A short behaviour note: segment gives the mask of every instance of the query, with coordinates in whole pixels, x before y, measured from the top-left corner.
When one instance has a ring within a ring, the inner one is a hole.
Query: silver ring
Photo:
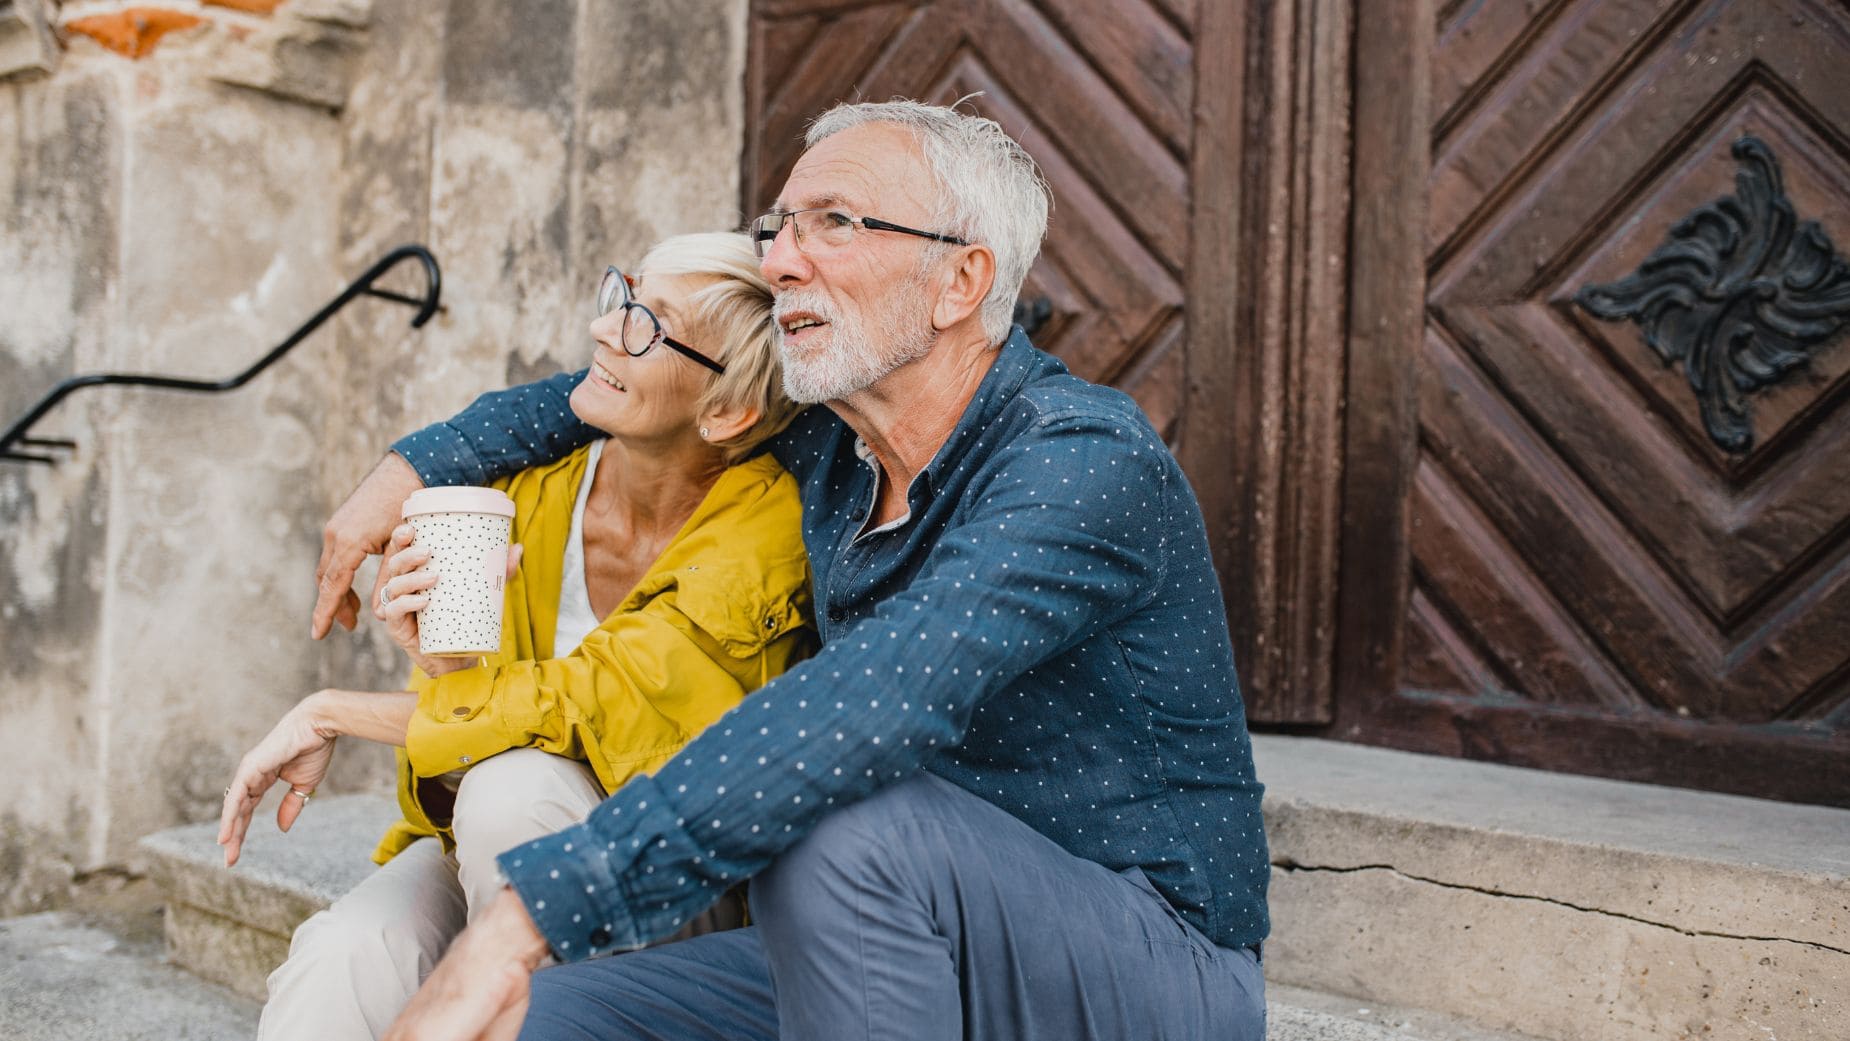
[[[291,786],[290,793],[300,798],[303,802],[306,805],[314,794],[314,790],[305,791]]]
[[[393,597],[389,590],[389,582],[381,586],[378,601],[378,606],[381,612],[383,612]]]

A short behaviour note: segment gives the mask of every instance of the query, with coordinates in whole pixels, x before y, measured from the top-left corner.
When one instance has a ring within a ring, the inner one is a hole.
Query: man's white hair
[[[914,133],[940,190],[937,224],[924,230],[948,233],[991,249],[996,259],[995,279],[980,308],[980,323],[992,347],[1000,344],[1009,333],[1017,297],[1046,235],[1051,195],[1032,157],[993,120],[947,107],[900,99],[881,103],[843,103],[825,112],[809,124],[805,146],[810,148],[834,134],[867,124],[884,123],[902,127]]]

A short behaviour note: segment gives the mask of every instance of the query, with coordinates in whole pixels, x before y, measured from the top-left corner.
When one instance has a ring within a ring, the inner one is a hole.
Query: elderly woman
[[[425,657],[418,650],[416,614],[440,576],[417,570],[428,558],[401,526],[388,549],[381,615],[418,668],[411,692],[322,691],[303,699],[241,763],[225,800],[219,840],[233,864],[259,798],[279,780],[289,785],[277,817],[286,828],[323,776],[336,738],[350,736],[399,745],[399,800],[405,815],[379,845],[380,870],[296,931],[287,962],[270,977],[261,1037],[372,1038],[383,1034],[453,938],[498,889],[495,855],[576,822],[635,773],[653,771],[738,701],[814,649],[797,487],[771,456],[753,451],[798,411],[783,394],[771,319],[772,298],[749,240],[735,233],[671,237],[649,252],[634,279],[610,268],[599,292],[591,370],[569,399],[576,415],[609,435],[559,462],[526,471],[501,484],[516,506],[502,651],[482,661]],[[743,910],[724,901],[683,934],[737,924]]]

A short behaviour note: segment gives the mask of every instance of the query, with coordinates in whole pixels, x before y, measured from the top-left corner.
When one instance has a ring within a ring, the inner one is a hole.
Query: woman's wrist
[[[310,727],[320,736],[331,740],[348,732],[342,712],[342,701],[336,696],[338,692],[324,688],[307,696],[297,705],[297,710],[302,713]]]
[[[413,656],[414,663],[428,676],[432,678],[474,667],[482,660],[478,657],[430,657],[419,654]]]

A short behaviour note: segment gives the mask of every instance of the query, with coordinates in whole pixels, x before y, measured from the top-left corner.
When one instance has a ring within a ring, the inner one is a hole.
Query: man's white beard
[[[902,366],[927,355],[935,340],[921,283],[915,281],[886,295],[874,309],[839,310],[821,291],[788,290],[778,295],[775,305],[785,393],[794,402],[806,405],[841,399],[866,388]],[[797,311],[808,312],[827,323],[824,344],[804,347],[800,358],[785,344],[781,316]]]

